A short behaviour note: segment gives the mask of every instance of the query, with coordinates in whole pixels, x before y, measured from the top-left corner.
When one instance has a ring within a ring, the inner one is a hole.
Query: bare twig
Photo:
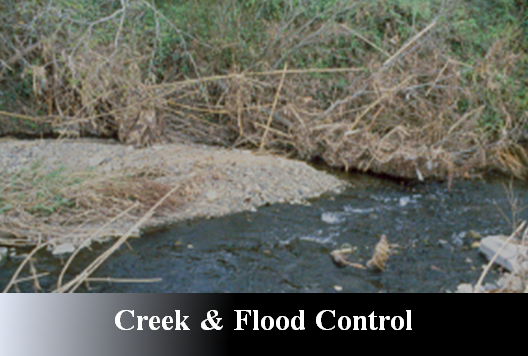
[[[393,92],[398,90],[411,80],[414,76],[415,75],[410,75],[400,83],[395,86],[390,90],[386,92],[380,97],[376,100],[367,106],[367,108],[362,111],[356,118],[352,124],[345,133],[345,136],[352,132],[357,125],[363,117],[382,101],[390,94]]]
[[[44,248],[48,246],[53,242],[51,240],[43,243],[39,243],[26,257],[18,267],[7,285],[4,289],[3,293],[7,293],[16,282],[18,278],[18,277],[25,266],[36,253]]]
[[[5,62],[7,66],[9,66],[15,64],[19,59],[28,54],[36,50],[41,46],[41,42],[40,41],[36,43],[31,45],[30,45],[25,48],[21,50],[17,50],[15,55],[10,58]]]
[[[369,40],[364,36],[344,24],[340,24],[341,27],[364,41],[368,44],[387,57],[390,57],[390,54],[385,51],[374,43]]]
[[[92,277],[90,278],[86,278],[85,281],[88,282],[96,282],[117,283],[158,283],[162,281],[162,278],[147,278],[139,279],[129,278],[120,278],[104,277],[96,278]]]
[[[31,276],[20,278],[14,281],[13,284],[17,284],[29,281],[34,281],[39,279],[40,278],[45,277],[50,275],[50,273],[48,272],[42,272],[44,273],[35,274]]]
[[[110,220],[95,231],[90,237],[86,238],[80,246],[71,254],[66,263],[62,269],[57,281],[57,288],[60,289],[62,285],[63,278],[70,265],[74,259],[77,255],[84,247],[89,246],[93,239],[97,237],[99,232],[103,230],[108,226],[109,226],[124,216],[129,212],[138,206],[137,202],[132,205]]]
[[[264,148],[267,135],[272,121],[274,112],[281,92],[284,81],[284,80],[288,65],[287,66],[287,62],[284,67],[283,73],[275,97],[271,111],[267,121],[266,128],[262,137],[259,149],[261,150]]]
[[[388,59],[384,62],[383,66],[385,67],[402,54],[406,50],[415,42],[426,33],[430,30],[437,24],[437,20],[436,19],[432,22],[421,31],[414,36],[409,40],[396,52]]]
[[[68,292],[72,293],[104,263],[114,252],[118,250],[120,246],[124,244],[130,236],[152,216],[157,208],[174,193],[181,187],[178,185],[172,189],[166,194],[140,219],[122,236],[106,251],[97,258],[82,272],[73,279],[61,287],[56,289],[54,292],[61,293]]]
[[[50,120],[54,117],[39,117],[26,115],[14,113],[7,112],[2,110],[0,110],[0,116],[3,116],[16,118],[28,120],[36,122],[45,122],[52,121]]]

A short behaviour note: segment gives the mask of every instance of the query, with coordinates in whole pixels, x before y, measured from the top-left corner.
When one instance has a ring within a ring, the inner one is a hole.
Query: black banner
[[[59,295],[13,294],[0,296],[0,325],[1,355],[114,355],[219,355],[246,354],[250,352],[311,352],[320,347],[334,353],[365,347],[376,352],[415,345],[417,341],[428,337],[442,348],[447,347],[447,343],[438,340],[452,340],[490,329],[494,325],[513,325],[513,303],[506,306],[502,303],[483,308],[485,296],[443,295],[389,295],[385,294],[331,295],[316,294],[308,295],[250,294],[244,295],[192,294],[101,294]],[[505,332],[500,330],[494,332],[497,338]]]

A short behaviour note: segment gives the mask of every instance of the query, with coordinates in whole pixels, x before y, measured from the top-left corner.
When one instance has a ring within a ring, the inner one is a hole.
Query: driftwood
[[[367,263],[367,268],[374,271],[384,271],[386,267],[387,261],[391,253],[391,249],[387,239],[386,235],[381,235],[380,240],[376,246],[372,258]]]

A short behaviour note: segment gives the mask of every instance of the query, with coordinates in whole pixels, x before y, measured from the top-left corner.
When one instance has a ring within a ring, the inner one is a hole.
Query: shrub
[[[267,1],[159,0],[42,1],[25,0],[12,7],[4,0],[0,0],[0,42],[2,106],[18,108],[20,130],[27,130],[27,121],[50,127],[57,135],[91,135],[115,137],[140,146],[160,138],[162,130],[167,139],[182,135],[204,142],[259,147],[289,152],[308,159],[321,156],[330,165],[418,178],[469,174],[475,169],[494,167],[516,174],[523,174],[528,96],[527,10],[525,2],[501,0],[391,0],[271,0]],[[281,73],[286,66],[292,70]]]

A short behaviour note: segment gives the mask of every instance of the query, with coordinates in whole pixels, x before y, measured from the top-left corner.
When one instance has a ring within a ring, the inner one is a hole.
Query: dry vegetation
[[[52,169],[35,164],[30,168],[2,174],[0,190],[1,221],[0,230],[0,245],[15,247],[34,246],[21,263],[3,290],[7,292],[13,288],[18,289],[18,283],[33,282],[34,291],[41,291],[39,278],[50,275],[46,272],[38,273],[34,263],[34,256],[43,249],[53,250],[67,244],[75,248],[75,252],[70,255],[57,280],[57,292],[73,292],[84,282],[89,282],[91,274],[114,252],[131,237],[138,237],[141,229],[151,217],[169,215],[193,199],[196,177],[171,185],[159,181],[165,173],[158,170],[137,170],[115,172],[73,171],[66,168]],[[84,272],[66,281],[67,271],[77,255],[83,248],[91,246],[91,242],[105,240],[109,237],[119,237],[111,247],[87,266]],[[27,277],[21,277],[23,270],[27,273]]]
[[[130,221],[135,221],[157,204],[174,187],[155,179],[162,176],[164,172],[156,172],[136,170],[102,173],[89,170],[76,172],[63,168],[51,170],[35,165],[28,170],[24,169],[16,172],[3,174],[0,189],[0,203],[3,223],[0,227],[0,244],[9,246],[30,245],[36,244],[39,240],[46,241],[58,236],[77,245],[88,237],[97,238],[111,236],[113,231],[119,234],[122,226],[128,226]],[[176,192],[164,199],[164,203],[155,211],[160,214],[166,214],[176,210],[193,197],[192,182],[181,182]],[[115,223],[108,225],[93,236],[94,226],[99,227],[102,222],[111,220],[117,216],[121,217]],[[121,216],[123,211],[128,212]]]
[[[101,265],[131,237],[135,235],[140,227],[150,218],[152,217],[157,209],[162,207],[181,187],[177,186],[169,191],[162,197],[139,218],[136,223],[125,232],[121,234],[111,247],[92,261],[83,271],[67,281],[64,280],[69,267],[82,249],[89,246],[95,239],[99,238],[98,234],[113,223],[121,219],[140,205],[137,203],[133,204],[99,228],[87,236],[82,236],[82,243],[78,245],[76,249],[69,257],[57,278],[56,287],[53,292],[63,293],[66,292],[75,292],[83,283],[96,282],[102,282],[95,278],[90,277]],[[46,272],[38,274],[33,263],[33,259],[37,252],[53,244],[55,239],[51,238],[46,241],[39,240],[38,243],[29,254],[28,253],[5,287],[3,292],[8,293],[12,287],[18,289],[18,283],[33,281],[33,286],[35,291],[42,291],[39,282],[39,278],[50,274]],[[158,280],[137,280],[117,279],[105,278],[103,282],[141,282],[145,283],[150,282],[155,282]],[[20,275],[26,266],[29,266],[29,270],[30,276],[21,278]]]
[[[469,176],[483,169],[497,169],[519,176],[525,173],[526,152],[523,146],[528,116],[526,87],[526,7],[521,3],[439,1],[429,2],[396,0],[392,2],[346,1],[270,1],[267,5],[252,1],[244,5],[230,1],[201,4],[185,0],[180,6],[161,1],[156,6],[145,0],[102,1],[96,9],[87,1],[74,6],[65,1],[22,2],[15,9],[3,11],[0,48],[2,87],[7,94],[24,93],[8,104],[13,112],[2,111],[5,133],[45,132],[59,136],[86,136],[118,137],[121,141],[143,147],[157,140],[173,140],[183,136],[209,143],[260,148],[292,154],[307,159],[321,158],[331,166],[419,179]],[[497,12],[487,14],[485,5]]]

